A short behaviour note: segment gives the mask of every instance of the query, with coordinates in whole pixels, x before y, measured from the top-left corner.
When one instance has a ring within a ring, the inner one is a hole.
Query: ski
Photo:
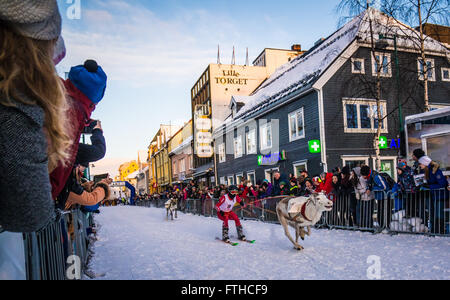
[[[257,241],[255,240],[251,240],[245,239],[247,240],[238,240],[241,242],[246,242],[252,244],[253,244]],[[231,238],[236,238],[232,236],[231,236]]]
[[[236,246],[240,244],[238,243],[233,242],[231,241],[227,241],[229,242],[224,241],[221,239],[217,237],[216,236],[216,240],[217,240],[230,245],[232,246]]]
[[[255,242],[255,240],[241,240],[242,242],[246,242],[252,244],[256,243]]]

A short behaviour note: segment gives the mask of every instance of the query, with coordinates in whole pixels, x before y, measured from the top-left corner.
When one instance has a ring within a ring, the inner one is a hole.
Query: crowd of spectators
[[[250,205],[248,209],[265,207],[274,211],[274,206],[270,200],[285,196],[298,197],[303,196],[307,197],[314,193],[324,193],[335,203],[334,208],[327,221],[335,225],[356,226],[363,228],[373,228],[376,224],[382,228],[389,227],[392,217],[384,212],[397,212],[408,207],[407,216],[426,218],[425,212],[429,211],[428,218],[437,219],[434,231],[445,232],[443,221],[444,217],[443,208],[448,206],[449,179],[444,176],[437,163],[432,161],[422,150],[418,149],[414,153],[413,158],[415,162],[413,166],[409,166],[404,162],[399,162],[396,170],[397,174],[397,181],[385,173],[379,173],[365,165],[359,165],[353,168],[347,166],[334,168],[332,171],[312,176],[304,169],[297,177],[292,174],[287,175],[276,172],[271,183],[267,180],[255,183],[245,180],[238,185],[240,197]],[[172,198],[178,200],[180,210],[184,211],[190,209],[191,202],[186,200],[192,199],[200,200],[203,213],[208,212],[212,205],[210,199],[218,199],[227,192],[227,185],[222,184],[217,186],[201,187],[194,180],[183,187],[176,185],[169,187],[166,191],[149,195],[138,196],[137,201],[167,200]],[[425,180],[421,183],[417,183],[415,177],[422,174]],[[391,196],[394,201],[388,201]]]

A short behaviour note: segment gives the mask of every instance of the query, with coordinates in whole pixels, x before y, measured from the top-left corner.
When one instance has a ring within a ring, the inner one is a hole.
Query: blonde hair
[[[56,40],[48,41],[37,40],[21,36],[4,24],[0,23],[0,95],[0,104],[7,106],[14,106],[14,102],[10,99],[29,105],[38,105],[45,111],[44,129],[48,142],[49,173],[60,164],[65,166],[69,155],[69,148],[72,142],[68,133],[70,129],[67,120],[66,112],[68,107],[63,84],[56,72],[52,58]],[[27,95],[26,99],[19,94]]]

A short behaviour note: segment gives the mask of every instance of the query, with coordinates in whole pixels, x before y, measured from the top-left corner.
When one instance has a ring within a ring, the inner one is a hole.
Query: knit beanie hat
[[[362,176],[369,176],[371,171],[370,168],[371,167],[366,166],[362,166],[360,172]]]
[[[63,60],[66,55],[66,50],[64,41],[61,35],[59,37],[56,44],[53,57],[53,61],[56,66],[61,60]]]
[[[341,173],[345,175],[350,175],[350,167],[348,166],[344,166],[342,169]]]
[[[413,151],[413,155],[418,159],[419,159],[424,156],[425,156],[425,152],[421,149],[417,149]]]
[[[106,90],[107,76],[101,67],[93,60],[88,60],[82,65],[72,67],[69,73],[69,79],[75,86],[78,89],[95,104],[98,104],[102,99]]]
[[[429,157],[427,156],[423,156],[419,159],[419,163],[425,166],[429,166],[432,161],[433,160]]]
[[[3,20],[17,32],[23,36],[39,40],[53,40],[58,38],[61,33],[61,17],[56,0],[0,0],[0,20]]]

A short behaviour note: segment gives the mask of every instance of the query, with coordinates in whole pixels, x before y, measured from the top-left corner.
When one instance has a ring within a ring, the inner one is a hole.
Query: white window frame
[[[247,154],[256,154],[257,152],[257,144],[256,139],[257,135],[256,133],[256,129],[250,129],[246,134],[246,150]],[[251,144],[253,147],[253,149],[249,149],[249,138],[251,132],[253,134],[253,138],[251,140]]]
[[[234,180],[234,175],[230,175],[228,176],[227,177],[227,184],[228,186],[233,185],[234,185],[235,179]]]
[[[234,146],[234,155],[235,159],[243,156],[243,146],[242,135],[240,135],[236,137],[235,136],[233,144]],[[240,143],[240,146],[236,145],[239,143]],[[241,151],[238,151],[239,150]]]
[[[248,171],[247,174],[247,180],[252,182],[252,185],[255,185],[256,183],[256,172],[254,171]],[[253,175],[254,180],[252,180],[250,179],[250,175]]]
[[[236,181],[235,185],[236,184],[238,186],[245,180],[244,177],[243,173],[239,173],[235,175]],[[238,182],[238,178],[240,177],[241,178],[241,182]]]
[[[442,66],[441,71],[441,77],[442,81],[449,82],[450,82],[450,68],[443,68]],[[449,73],[449,77],[448,79],[444,78],[444,71],[448,71]]]
[[[226,185],[227,184],[227,180],[226,177],[220,177],[220,184],[222,184]]]
[[[381,63],[383,62],[383,57],[385,56],[387,57],[387,61],[388,73],[384,73],[383,70],[381,70],[380,75],[380,77],[392,77],[391,57],[390,53],[380,52],[375,52],[375,56],[373,55],[371,55],[372,65],[372,74],[373,76],[377,76],[377,70],[375,66],[376,61],[375,58],[376,56],[380,56],[382,59],[381,58]]]
[[[304,109],[303,107],[301,108],[288,114],[288,118],[289,136],[289,140],[290,142],[298,140],[305,138],[305,128],[304,113]],[[303,125],[303,132],[301,136],[297,135],[300,134],[297,132],[298,126],[298,114],[301,113]],[[291,119],[292,116],[295,116],[296,130],[296,136],[294,137],[292,136]]]
[[[436,79],[435,68],[434,59],[430,58],[425,58],[425,62],[428,64],[430,61],[431,65],[431,74],[432,72],[431,78],[429,75],[427,79],[429,81],[435,81]],[[420,56],[417,60],[418,74],[419,80],[424,80],[424,74],[422,74],[421,69],[421,59]]]
[[[183,158],[179,160],[179,168],[178,166],[179,173],[186,172],[186,162],[185,158]]]
[[[300,174],[297,174],[297,167],[301,166],[305,166],[305,170],[308,171],[308,160],[303,160],[305,161],[301,161],[293,164],[293,172],[294,176],[299,177]]]
[[[266,179],[271,183],[273,183],[271,179],[271,178],[270,174],[272,173],[279,172],[279,167],[274,168],[268,169],[267,169],[263,172],[265,172],[265,179]]]
[[[219,162],[219,163],[223,163],[226,162],[226,158],[225,143],[222,143],[218,145]]]
[[[273,138],[271,121],[266,123],[260,125],[260,149],[263,150],[271,149],[272,147],[272,140]],[[270,133],[271,137],[270,141],[270,145],[267,144],[267,137],[266,135],[268,126],[270,129]],[[265,141],[266,143],[264,143]]]
[[[341,156],[342,161],[342,165],[345,166],[347,161],[365,161],[365,163],[368,167],[369,165],[369,156],[360,156],[354,155],[356,156],[351,155]]]
[[[393,171],[394,177],[393,178],[397,183],[397,175],[398,157],[396,156],[380,156],[380,161],[385,160],[392,160],[394,163],[393,167]],[[372,157],[373,168],[371,169],[376,169],[376,157]]]
[[[372,115],[375,113],[371,111],[374,104],[376,107],[376,100],[372,99],[360,99],[342,98],[343,107],[344,129],[344,133],[376,133],[378,128],[375,128],[375,121],[376,117]],[[357,105],[357,120],[358,128],[348,128],[347,119],[347,113],[346,109],[347,109],[346,105]],[[360,109],[360,105],[367,105],[370,107],[371,123],[371,128],[361,128]],[[387,113],[387,100],[380,100],[380,103],[384,114],[383,118]],[[382,128],[381,133],[388,133],[388,125],[387,118],[384,118],[383,121],[384,128]]]
[[[351,69],[353,74],[365,74],[365,59],[361,58],[352,58],[351,61]],[[361,70],[359,71],[354,68],[354,62],[360,62],[361,64]]]

